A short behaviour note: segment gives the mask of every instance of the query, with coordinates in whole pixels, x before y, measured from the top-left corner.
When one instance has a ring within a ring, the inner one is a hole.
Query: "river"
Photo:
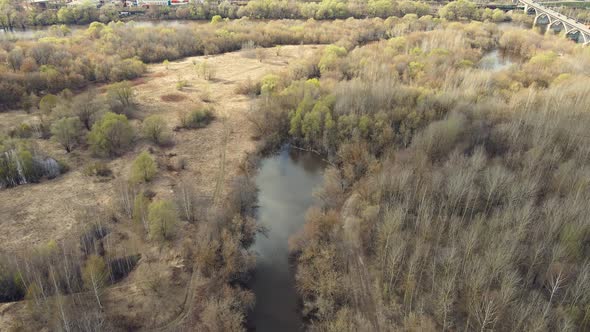
[[[270,228],[267,236],[259,235],[254,246],[258,256],[255,273],[249,285],[256,297],[256,305],[249,318],[251,329],[257,332],[277,331],[286,332],[303,331],[303,322],[300,312],[299,299],[295,286],[294,272],[289,261],[289,237],[301,230],[305,222],[305,215],[308,208],[316,202],[312,191],[323,183],[323,173],[326,165],[316,154],[285,148],[276,155],[263,160],[256,181],[259,191],[258,222]]]

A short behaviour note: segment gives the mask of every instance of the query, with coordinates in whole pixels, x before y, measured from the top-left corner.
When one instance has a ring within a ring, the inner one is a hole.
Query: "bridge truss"
[[[523,4],[525,13],[529,14],[534,13],[535,17],[533,26],[537,25],[538,21],[541,19],[547,19],[549,23],[547,24],[549,29],[558,28],[561,24],[561,28],[564,29],[566,36],[580,36],[575,39],[579,42],[581,40],[582,44],[586,46],[590,45],[590,28],[585,25],[554,10],[532,0],[512,0],[516,5]]]

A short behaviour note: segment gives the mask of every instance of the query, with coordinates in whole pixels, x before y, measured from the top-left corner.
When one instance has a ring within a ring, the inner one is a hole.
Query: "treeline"
[[[440,9],[439,12],[440,17],[450,20],[477,20],[484,21],[488,20],[494,22],[510,21],[510,16],[500,9],[494,9],[494,10],[487,8],[483,9],[477,8],[476,4],[468,0],[459,0],[450,2]]]
[[[37,98],[46,93],[56,93],[65,89],[78,90],[93,82],[113,82],[132,79],[141,75],[145,70],[144,62],[151,62],[177,59],[181,57],[222,53],[241,49],[247,42],[262,47],[286,44],[324,44],[334,42],[344,37],[355,43],[367,42],[381,38],[394,28],[396,20],[349,20],[337,22],[293,21],[280,21],[265,23],[246,20],[240,20],[224,23],[175,27],[138,27],[130,23],[111,23],[107,25],[96,22],[91,24],[87,30],[70,35],[62,29],[52,29],[46,37],[33,41],[0,42],[0,108],[18,107],[31,107]]]
[[[206,0],[193,2],[185,6],[154,6],[144,11],[147,17],[155,19],[211,20],[215,16],[232,19],[247,17],[261,19],[342,19],[352,17],[357,18],[403,16],[407,14],[416,14],[420,16],[433,14],[431,7],[426,2],[387,0],[332,0],[310,1],[266,0],[252,0],[245,6],[234,5],[229,1]],[[19,2],[7,2],[0,10],[0,26],[7,28],[23,28],[27,26],[63,24],[88,24],[95,21],[106,23],[120,20],[119,12],[127,10],[134,12],[144,12],[109,4],[97,8],[91,5],[83,5],[67,6],[54,10],[35,9],[25,8]]]
[[[588,174],[590,152],[584,130],[590,123],[587,109],[590,81],[579,73],[588,70],[588,53],[565,40],[524,31],[502,33],[489,23],[451,24],[443,29],[413,33],[355,49],[336,45],[325,48],[318,58],[309,60],[307,75],[296,75],[300,70],[276,79],[271,90],[263,90],[259,105],[260,118],[252,117],[261,134],[275,133],[272,145],[287,140],[301,147],[312,149],[328,157],[335,165],[327,171],[323,188],[317,194],[323,205],[310,210],[303,233],[292,240],[294,254],[297,258],[297,284],[312,331],[403,330],[437,331],[442,330],[587,330],[590,325],[590,265],[588,261],[590,233],[586,200],[590,197]],[[518,54],[524,62],[504,71],[492,72],[476,68],[483,50],[497,48]]]
[[[58,9],[54,8],[42,8],[34,6],[26,6],[25,3],[18,1],[4,1],[0,7],[0,28],[7,30],[16,29],[25,29],[32,26],[40,26],[60,24],[88,24],[95,21],[98,21],[106,23],[119,20],[119,12],[124,8],[109,4],[105,5],[99,8],[91,3],[65,6]]]
[[[332,0],[310,1],[268,0],[252,0],[245,6],[239,6],[228,1],[206,0],[202,2],[197,1],[185,6],[154,6],[146,10],[128,9],[135,13],[144,13],[149,19],[170,20],[174,19],[183,20],[210,20],[216,17],[230,19],[248,18],[257,19],[308,19],[325,20],[355,18],[386,18],[392,16],[402,17],[408,14],[414,14],[419,17],[438,14],[442,17],[451,20],[466,20],[473,19],[499,22],[508,20],[508,16],[502,10],[480,9],[472,2],[465,0],[451,2],[438,11],[429,2],[386,0]],[[110,4],[97,8],[91,5],[84,5],[66,6],[56,10],[48,10],[24,8],[18,3],[11,3],[1,8],[5,15],[0,15],[0,24],[7,29],[14,28],[24,28],[28,26],[66,24],[88,24],[95,21],[105,23],[120,21],[119,12],[127,9]]]

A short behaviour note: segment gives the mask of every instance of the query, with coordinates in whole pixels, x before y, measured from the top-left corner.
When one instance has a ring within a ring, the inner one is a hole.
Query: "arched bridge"
[[[548,20],[548,28],[559,30],[563,29],[568,37],[580,42],[585,46],[590,45],[590,28],[579,22],[532,0],[512,0],[516,4],[523,4],[525,13],[535,15],[533,26],[535,26],[541,20]]]

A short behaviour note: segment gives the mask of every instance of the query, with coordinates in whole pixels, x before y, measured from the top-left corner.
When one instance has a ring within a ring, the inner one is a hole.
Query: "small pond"
[[[491,51],[484,54],[478,65],[479,68],[488,70],[493,71],[498,71],[506,69],[516,63],[516,59],[510,56],[503,54],[500,50],[496,49]]]

